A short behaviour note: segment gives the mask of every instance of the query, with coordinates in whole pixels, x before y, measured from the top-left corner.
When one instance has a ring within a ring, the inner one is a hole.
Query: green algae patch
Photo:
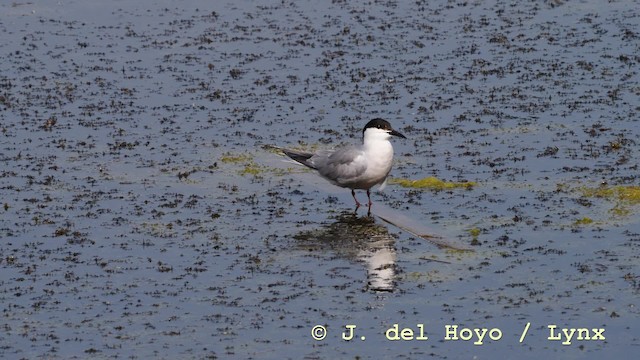
[[[591,197],[602,198],[610,200],[617,201],[632,205],[640,204],[640,186],[602,186],[595,188],[589,188],[585,187],[581,189],[582,195],[586,197]]]
[[[626,217],[630,215],[631,215],[632,211],[628,207],[618,204],[617,205],[608,211],[615,216],[622,217]]]
[[[478,228],[477,227],[473,227],[473,228],[467,230],[472,239],[471,241],[471,245],[475,246],[480,245],[478,238],[482,231]]]
[[[242,175],[250,175],[257,176],[264,172],[264,169],[256,164],[252,162],[250,163],[245,164],[243,169],[239,170],[239,174]]]
[[[249,153],[240,153],[224,152],[218,159],[218,163],[224,164],[233,169],[234,167],[236,173],[242,176],[251,176],[255,178],[259,178],[266,174],[272,174],[278,176],[283,176],[291,172],[290,170],[271,167],[262,165],[256,162],[253,154]]]
[[[640,205],[640,186],[621,185],[613,186],[605,186],[591,187],[580,187],[578,190],[584,198],[600,198],[611,202],[614,204],[613,208],[609,209],[609,213],[615,217],[622,218],[629,216],[635,212],[634,206]]]
[[[478,184],[474,182],[447,182],[439,179],[435,177],[427,177],[422,179],[416,180],[405,179],[399,178],[393,178],[388,181],[392,184],[397,184],[403,187],[410,188],[422,189],[441,190],[446,190],[459,188],[470,189]]]
[[[593,223],[594,221],[590,218],[586,217],[582,217],[584,218],[579,219],[574,222],[574,225],[589,225]]]
[[[252,162],[252,158],[250,155],[246,154],[235,154],[227,152],[222,155],[219,160],[221,163],[230,164],[238,164],[243,163]]]
[[[476,238],[481,234],[481,230],[479,228],[475,227],[473,228],[468,230],[469,233],[472,237]]]
[[[257,177],[269,170],[267,168],[256,163],[252,155],[244,153],[232,153],[228,152],[221,155],[218,161],[224,164],[237,166],[239,167],[237,171],[238,174],[244,176],[248,175],[252,176]]]

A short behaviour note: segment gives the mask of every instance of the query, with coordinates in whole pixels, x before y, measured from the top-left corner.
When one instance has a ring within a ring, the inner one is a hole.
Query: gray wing
[[[307,161],[312,163],[317,170],[322,176],[338,185],[346,186],[355,181],[367,170],[367,163],[362,149],[354,146],[349,146],[332,151],[320,151]]]

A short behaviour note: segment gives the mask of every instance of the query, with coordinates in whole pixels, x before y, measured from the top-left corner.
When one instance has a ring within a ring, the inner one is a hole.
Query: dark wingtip
[[[283,153],[290,158],[295,161],[310,168],[315,169],[315,167],[310,164],[309,164],[307,160],[313,156],[313,154],[289,149],[282,149]]]

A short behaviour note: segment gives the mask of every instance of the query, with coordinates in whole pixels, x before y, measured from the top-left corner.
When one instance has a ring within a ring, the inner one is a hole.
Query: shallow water
[[[569,358],[622,357],[638,348],[638,314],[640,238],[639,204],[631,199],[589,196],[585,189],[638,186],[639,37],[638,2],[558,1],[504,2],[374,2],[370,4],[303,2],[106,2],[86,1],[0,4],[0,98],[1,146],[0,297],[2,306],[1,357],[6,358],[419,358],[495,358],[511,356]],[[410,139],[394,139],[396,158],[393,177],[415,179],[433,176],[447,181],[476,181],[474,188],[437,191],[390,186],[372,196],[374,203],[419,223],[435,235],[475,249],[471,252],[447,250],[354,208],[349,191],[334,187],[263,147],[268,144],[312,149],[359,141],[361,128],[371,117],[385,117]],[[587,328],[593,340],[550,340],[564,328]],[[458,324],[461,337],[474,333],[462,329],[487,328],[484,339],[455,340],[445,326]],[[427,340],[389,340],[394,324],[426,336]],[[328,336],[319,342],[311,337],[314,325],[326,326]],[[342,340],[346,325],[357,325],[354,340]],[[605,329],[603,341],[591,329]]]

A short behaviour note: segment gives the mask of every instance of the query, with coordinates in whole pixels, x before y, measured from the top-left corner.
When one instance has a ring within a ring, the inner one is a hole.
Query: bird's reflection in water
[[[332,251],[340,257],[351,261],[364,262],[367,266],[367,288],[372,291],[390,292],[394,289],[396,270],[396,259],[395,240],[389,233],[386,227],[376,223],[374,218],[369,216],[359,217],[353,212],[339,214],[335,221],[316,230],[304,231],[295,236],[299,247],[312,251]]]

